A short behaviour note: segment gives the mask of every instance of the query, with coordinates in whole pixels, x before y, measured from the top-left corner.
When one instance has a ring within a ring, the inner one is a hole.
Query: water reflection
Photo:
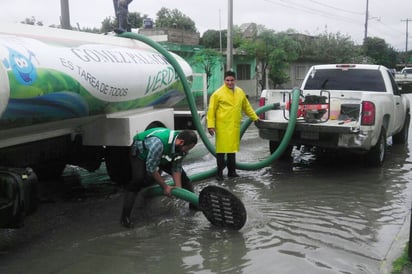
[[[68,192],[72,197],[41,206],[39,215],[28,219],[28,226],[17,232],[4,232],[0,241],[0,273],[11,273],[235,273],[382,273],[381,266],[410,209],[411,193],[411,167],[410,148],[406,146],[389,146],[385,165],[381,168],[365,168],[358,156],[334,154],[318,154],[308,150],[295,151],[293,163],[277,162],[265,168],[253,171],[239,171],[242,177],[223,181],[220,185],[230,190],[244,202],[248,215],[246,225],[239,231],[228,231],[213,227],[200,212],[191,212],[184,201],[158,197],[142,202],[134,211],[135,229],[125,230],[117,223],[121,205],[121,195],[113,194],[113,185],[98,186],[97,181],[105,181],[104,174],[97,173],[97,178],[78,176],[76,171],[66,177],[65,184],[76,186]],[[254,161],[265,158],[268,153],[267,145],[249,138],[238,158],[242,161]],[[199,172],[207,170],[215,166],[214,158],[200,150],[198,158],[192,158],[186,165],[189,172]],[[218,183],[211,179],[195,183],[197,193],[207,185]],[[99,193],[99,197],[92,197],[90,193]]]
[[[263,175],[252,177],[250,182],[259,186],[251,187],[255,191],[252,206],[259,209],[267,223],[254,229],[253,236],[248,243],[252,245],[252,249],[270,250],[283,256],[279,256],[294,265],[305,273],[318,273],[324,271],[356,273],[362,269],[372,273],[379,273],[379,263],[385,256],[392,242],[394,234],[404,221],[405,206],[411,198],[406,194],[410,177],[410,164],[406,159],[410,156],[407,147],[392,147],[385,168],[375,168],[365,169],[358,157],[346,155],[329,155],[329,161],[324,154],[321,162],[312,154],[304,154],[290,166],[273,164],[272,169],[266,169]],[[272,184],[267,182],[273,178]]]

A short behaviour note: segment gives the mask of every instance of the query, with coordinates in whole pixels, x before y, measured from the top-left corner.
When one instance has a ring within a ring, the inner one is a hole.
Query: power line
[[[275,2],[275,0],[263,0],[266,2],[271,3],[269,4],[279,5],[290,9],[303,11],[303,12],[311,14],[318,15],[328,18],[336,19],[347,22],[347,23],[358,24],[354,22],[353,23],[353,19],[339,15],[329,13],[322,10],[317,9],[300,4],[294,3],[290,1],[280,0],[276,0],[279,2]]]
[[[332,10],[342,11],[344,12],[353,14],[358,15],[363,15],[363,13],[352,11],[340,8],[333,6],[328,5],[324,3],[318,2],[320,1],[310,0],[312,2],[319,5],[324,7],[334,9]]]
[[[369,7],[367,7],[367,10],[363,12],[359,12],[335,6],[333,6],[323,2],[322,0],[308,0],[315,4],[310,6],[305,5],[292,0],[262,0],[270,4],[275,5],[294,10],[295,11],[300,11],[309,14],[320,16],[334,20],[352,24],[360,28],[363,24],[365,33],[364,34],[364,40],[368,33],[368,21],[372,19],[378,19],[377,21],[388,28],[390,27],[382,23],[380,17],[371,17],[369,11]],[[394,33],[390,33],[384,36],[396,37]],[[361,16],[364,16],[364,21],[362,25]],[[381,31],[374,31],[381,34],[376,36],[382,36]],[[356,16],[356,20],[352,15]],[[342,13],[346,13],[343,16]],[[373,26],[371,29],[375,29]],[[397,29],[396,32],[400,32]]]

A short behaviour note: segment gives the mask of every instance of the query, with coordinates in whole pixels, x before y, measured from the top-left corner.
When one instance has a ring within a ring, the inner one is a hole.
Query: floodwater
[[[27,218],[25,227],[18,230],[0,230],[0,273],[224,273],[388,273],[391,261],[400,254],[408,239],[411,202],[411,159],[410,146],[389,146],[385,165],[381,168],[365,168],[359,156],[337,155],[325,155],[321,157],[309,151],[295,150],[293,163],[276,162],[262,169],[251,171],[239,171],[241,178],[227,179],[219,184],[228,189],[241,199],[247,210],[248,218],[244,227],[238,231],[226,230],[212,226],[202,213],[189,211],[186,201],[157,197],[138,203],[132,213],[136,228],[126,229],[118,225],[122,201],[122,190],[108,181],[103,169],[93,174],[86,174],[74,168],[68,169],[62,182],[49,182],[42,195],[46,197],[35,214]],[[252,126],[242,139],[241,150],[238,154],[238,162],[257,162],[268,156],[268,143],[258,138],[257,130]],[[199,144],[188,157],[184,168],[190,175],[215,167],[214,158]],[[218,183],[211,178],[195,183],[197,193],[207,185]]]

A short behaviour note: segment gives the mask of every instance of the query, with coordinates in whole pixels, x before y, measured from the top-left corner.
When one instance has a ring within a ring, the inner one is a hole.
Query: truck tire
[[[66,166],[66,162],[57,161],[55,161],[57,162],[44,164],[40,166],[33,166],[33,169],[37,176],[40,181],[45,181],[58,180],[62,175],[64,171]]]
[[[292,158],[291,155],[293,148],[293,146],[289,145],[288,145],[284,152],[278,157],[278,160],[285,161],[287,161],[291,159]],[[280,143],[275,141],[269,141],[269,149],[271,154],[273,154],[276,150],[278,147]]]
[[[107,146],[105,153],[105,161],[107,172],[111,180],[116,183],[120,185],[125,185],[130,180],[131,176],[131,170],[129,158],[129,153],[130,147],[127,146],[123,147]]]
[[[393,136],[392,138],[393,144],[406,144],[408,143],[408,139],[410,122],[410,114],[408,113],[405,118],[404,124],[402,130],[398,133],[394,135]]]
[[[385,159],[386,153],[386,146],[387,148],[386,139],[386,130],[382,126],[380,135],[378,140],[375,146],[374,146],[369,150],[365,156],[366,156],[366,164],[371,167],[378,167],[382,166]]]

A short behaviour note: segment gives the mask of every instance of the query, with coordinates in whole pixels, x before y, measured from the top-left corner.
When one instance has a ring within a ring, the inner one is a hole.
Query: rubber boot
[[[228,177],[239,177],[239,176],[236,172],[236,154],[234,153],[228,153],[227,156],[228,175]]]
[[[120,219],[121,225],[122,225],[127,228],[131,228],[133,227],[133,223],[131,220],[131,214],[135,201],[137,193],[128,191],[125,194],[124,198],[124,202],[121,217],[121,221]]]
[[[216,154],[217,166],[217,173],[216,178],[218,181],[222,181],[224,179],[223,176],[223,170],[225,167],[225,162],[224,153],[218,153]]]

